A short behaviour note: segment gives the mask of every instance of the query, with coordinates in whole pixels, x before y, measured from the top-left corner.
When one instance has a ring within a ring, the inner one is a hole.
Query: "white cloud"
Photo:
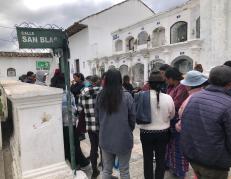
[[[96,5],[100,4],[105,3],[105,0],[23,0],[23,3],[28,9],[33,10],[40,10],[40,9],[56,7],[63,5],[74,4],[74,3],[78,5],[89,3],[94,3],[92,4]],[[116,4],[121,2],[125,0],[107,0],[108,2],[109,3]]]
[[[112,5],[122,2],[124,0],[1,0],[0,13],[0,26],[8,26],[12,27],[16,24],[20,24],[23,22],[32,22],[41,26],[48,24],[55,24],[61,27],[66,28],[75,22],[91,14],[95,13],[111,6]],[[162,11],[183,3],[188,0],[142,0],[156,12]],[[12,41],[12,29],[0,28],[0,39]],[[3,41],[0,40],[0,50],[6,50],[17,49],[18,47],[14,45],[14,43]]]

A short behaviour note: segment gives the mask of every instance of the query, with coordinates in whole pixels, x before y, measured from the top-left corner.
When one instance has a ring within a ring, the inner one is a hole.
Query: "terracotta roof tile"
[[[51,58],[53,57],[51,53],[34,53],[18,52],[4,52],[0,51],[0,57],[36,57],[47,58]]]

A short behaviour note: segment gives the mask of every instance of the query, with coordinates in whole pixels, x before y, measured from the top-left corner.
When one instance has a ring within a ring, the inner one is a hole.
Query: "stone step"
[[[0,150],[0,179],[5,179],[5,175],[4,162],[3,152],[4,151]]]

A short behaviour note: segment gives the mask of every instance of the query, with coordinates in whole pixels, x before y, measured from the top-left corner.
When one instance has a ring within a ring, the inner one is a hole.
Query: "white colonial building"
[[[0,70],[0,80],[18,80],[20,76],[24,75],[25,74],[29,71],[36,73],[37,70],[43,70],[47,72],[48,73],[48,77],[47,81],[49,82],[50,79],[53,75],[55,70],[58,66],[59,61],[58,58],[53,56],[53,54],[49,53],[38,53],[18,52],[6,52],[0,51],[0,65],[1,63]]]
[[[231,51],[231,2],[228,0],[215,1],[217,0],[190,0],[184,4],[162,13],[154,14],[141,0],[128,0],[101,12],[88,17],[76,23],[67,29],[69,36],[71,55],[70,65],[72,73],[80,71],[85,75],[90,75],[95,74],[100,75],[105,71],[111,68],[116,68],[120,70],[123,75],[127,74],[131,76],[134,84],[141,85],[148,79],[148,75],[153,69],[158,69],[160,65],[166,63],[176,67],[183,73],[193,69],[194,65],[198,63],[202,64],[206,74],[214,66],[219,65],[231,57],[230,53]]]

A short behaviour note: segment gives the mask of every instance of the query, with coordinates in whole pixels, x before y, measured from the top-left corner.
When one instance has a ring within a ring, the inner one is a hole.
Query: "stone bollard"
[[[74,177],[72,171],[65,161],[64,153],[63,134],[61,103],[62,103],[62,90],[48,87],[29,84],[19,82],[5,81],[1,81],[0,83],[5,92],[6,96],[11,102],[12,111],[7,111],[13,114],[13,134],[10,140],[10,147],[13,159],[13,179],[73,179]]]

